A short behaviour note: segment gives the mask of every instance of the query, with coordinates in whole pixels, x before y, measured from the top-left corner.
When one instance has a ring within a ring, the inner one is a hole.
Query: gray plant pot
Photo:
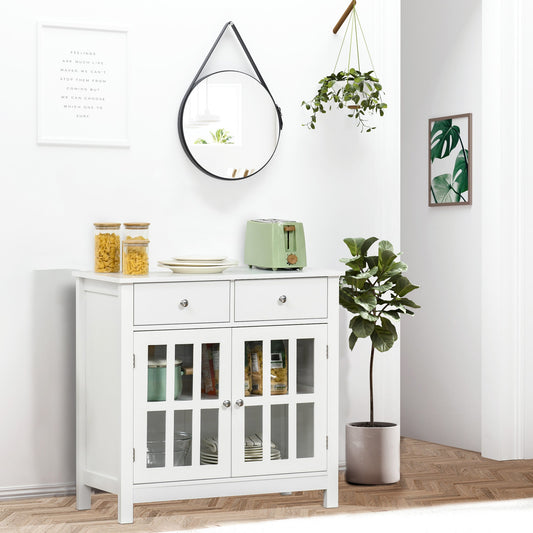
[[[382,422],[375,422],[375,427],[368,427],[369,422],[346,423],[346,481],[350,483],[367,485],[396,483],[400,480],[400,430],[397,424]]]

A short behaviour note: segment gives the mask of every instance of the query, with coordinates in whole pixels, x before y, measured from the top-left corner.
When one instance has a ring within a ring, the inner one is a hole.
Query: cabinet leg
[[[336,485],[324,490],[323,499],[323,506],[326,508],[338,508],[338,485]]]
[[[127,495],[122,493],[118,495],[118,522],[122,524],[133,523],[133,500],[131,494]]]
[[[91,487],[81,483],[76,485],[76,508],[79,510],[87,510],[91,508]]]

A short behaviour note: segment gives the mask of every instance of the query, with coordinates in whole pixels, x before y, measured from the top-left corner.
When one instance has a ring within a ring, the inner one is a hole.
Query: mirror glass
[[[270,160],[276,149],[281,129],[280,120],[274,101],[263,85],[255,78],[242,72],[234,71],[221,71],[207,76],[199,80],[186,95],[181,105],[178,121],[178,127],[181,143],[192,162],[201,170],[214,177],[226,179],[240,179],[250,176],[262,169]]]

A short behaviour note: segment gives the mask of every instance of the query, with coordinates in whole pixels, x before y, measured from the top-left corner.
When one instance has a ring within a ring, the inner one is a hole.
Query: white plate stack
[[[259,434],[251,434],[245,438],[245,462],[259,461],[263,461],[263,454],[262,439]],[[218,444],[217,439],[210,437],[203,440],[200,452],[200,464],[205,465],[214,464],[218,464]],[[271,460],[277,460],[281,459],[281,452],[272,441],[270,453]]]
[[[208,274],[219,273],[232,266],[236,266],[239,262],[229,259],[225,256],[213,254],[209,255],[199,254],[190,255],[184,254],[168,260],[162,260],[158,262],[159,266],[170,269],[173,273],[192,274],[196,274],[203,273]]]

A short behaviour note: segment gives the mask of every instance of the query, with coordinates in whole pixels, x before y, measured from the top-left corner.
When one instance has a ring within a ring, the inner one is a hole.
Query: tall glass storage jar
[[[95,272],[112,273],[120,272],[120,223],[94,223],[95,231]]]
[[[149,263],[148,248],[149,240],[143,239],[125,239],[123,242],[123,273],[127,275],[147,275],[149,270]]]

